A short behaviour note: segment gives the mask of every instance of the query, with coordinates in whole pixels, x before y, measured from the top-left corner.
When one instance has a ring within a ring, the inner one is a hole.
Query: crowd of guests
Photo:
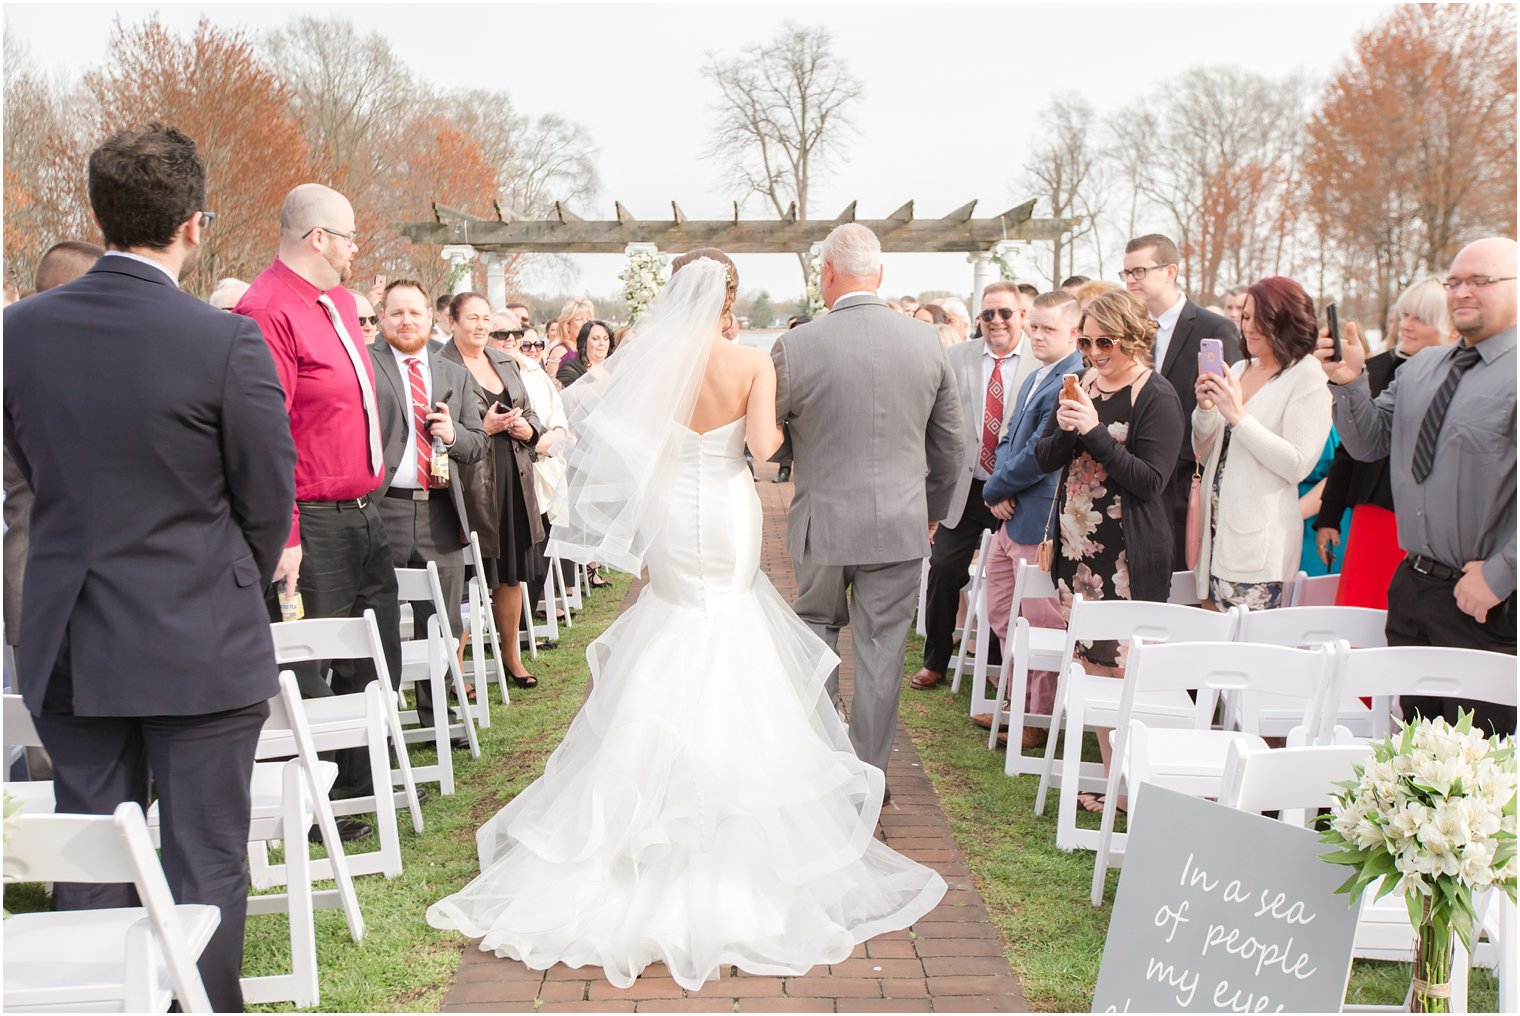
[[[932,689],[945,679],[966,575],[984,533],[993,532],[986,569],[993,663],[998,663],[1019,563],[1037,564],[1045,542],[1057,600],[1022,600],[1021,614],[1035,627],[1064,627],[1074,597],[1163,601],[1175,597],[1175,573],[1185,573],[1201,608],[1263,610],[1285,605],[1297,575],[1340,571],[1336,603],[1386,609],[1388,644],[1456,646],[1515,654],[1515,241],[1493,237],[1462,248],[1445,277],[1415,282],[1396,300],[1387,349],[1373,357],[1358,322],[1342,321],[1336,339],[1300,283],[1279,275],[1229,289],[1222,308],[1199,306],[1178,285],[1179,250],[1169,237],[1151,233],[1128,242],[1119,283],[1072,277],[1048,293],[1005,280],[986,287],[972,332],[960,301],[896,300],[896,308],[934,326],[961,383],[965,440],[964,478],[955,503],[934,534],[924,604],[924,659],[911,687]],[[1455,720],[1458,708],[1475,708],[1478,722],[1508,733],[1515,728],[1514,708],[1448,699],[1404,699],[1403,709]],[[1123,676],[1125,645],[1099,641],[1077,649],[1088,672]],[[1051,713],[1056,675],[1033,673],[1025,699],[1028,712]],[[1030,727],[1020,749],[1042,745],[1047,732]],[[1082,794],[1082,807],[1101,811],[1101,797]]]

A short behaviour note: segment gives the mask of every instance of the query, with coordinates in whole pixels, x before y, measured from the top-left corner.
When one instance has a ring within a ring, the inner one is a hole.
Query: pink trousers
[[[990,542],[986,573],[986,582],[990,626],[998,637],[1006,657],[1012,651],[1008,639],[1009,617],[1018,569],[1020,562],[1036,563],[1037,546],[1014,543],[1000,524]],[[1029,671],[1025,705],[1026,712],[1049,714],[1053,707],[1058,675],[1051,671]],[[1019,614],[1033,627],[1064,628],[1066,624],[1055,598],[1026,599],[1022,602]]]

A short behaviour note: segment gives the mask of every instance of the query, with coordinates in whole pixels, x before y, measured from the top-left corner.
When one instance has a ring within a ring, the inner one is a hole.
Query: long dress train
[[[873,838],[885,785],[882,771],[857,759],[823,684],[838,659],[795,615],[759,570],[761,510],[743,455],[743,420],[701,434],[685,430],[663,527],[646,555],[650,582],[636,604],[587,650],[594,690],[538,779],[477,832],[482,875],[428,910],[429,923],[481,939],[480,947],[540,969],[556,964],[601,966],[611,984],[626,988],[650,962],[663,961],[681,986],[694,991],[730,964],[755,974],[798,975],[815,965],[842,962],[859,941],[912,924],[936,905],[947,889],[942,877]]]

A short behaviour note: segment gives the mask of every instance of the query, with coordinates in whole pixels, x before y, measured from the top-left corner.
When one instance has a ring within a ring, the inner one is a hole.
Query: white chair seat
[[[1063,657],[1067,634],[1064,629],[1031,627],[1029,632],[1030,638],[1031,669],[1043,669],[1054,670],[1058,669]]]
[[[24,781],[20,782],[5,782],[4,792],[21,804],[20,814],[52,814],[55,809],[54,786],[52,781]]]
[[[47,999],[60,984],[70,985],[65,1009],[72,1011],[122,1011],[121,1001],[127,980],[125,944],[129,929],[148,918],[143,907],[13,915],[4,922],[4,976],[7,1011],[34,1011],[59,1007]],[[217,907],[206,905],[175,905],[189,947],[198,955],[215,931],[221,918]],[[158,1011],[167,1010],[173,994],[167,966],[162,966],[156,975]],[[92,1005],[90,998],[98,997],[98,1004]]]
[[[1249,750],[1268,748],[1263,738],[1234,732],[1213,730],[1167,729],[1164,736],[1148,738],[1147,749],[1150,782],[1165,784],[1171,779],[1211,779],[1217,782],[1223,778],[1226,758],[1232,742],[1245,741],[1243,747]]]
[[[1117,716],[1123,689],[1123,680],[1095,675],[1085,675],[1083,685],[1086,707],[1086,717],[1088,724],[1112,727],[1112,720]],[[1184,690],[1152,692],[1138,692],[1135,697],[1135,712],[1144,714],[1147,719],[1176,718],[1180,724],[1191,724],[1196,704]]]

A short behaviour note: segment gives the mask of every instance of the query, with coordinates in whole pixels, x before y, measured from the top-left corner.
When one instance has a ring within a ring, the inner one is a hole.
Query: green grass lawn
[[[1005,945],[1005,952],[1034,1010],[1088,1012],[1098,972],[1119,871],[1110,871],[1104,906],[1093,909],[1089,901],[1094,855],[1088,851],[1063,852],[1055,846],[1056,791],[1053,787],[1044,817],[1033,815],[1037,776],[1005,777],[1004,754],[986,749],[987,732],[969,722],[970,684],[964,679],[960,695],[951,695],[948,683],[928,692],[903,688],[901,713],[941,802],[954,835]],[[1408,988],[1409,964],[1357,961],[1347,1001],[1356,1004],[1398,1004]],[[1469,1011],[1493,1012],[1497,1005],[1497,984],[1490,971],[1474,969],[1470,982]],[[921,641],[912,637],[905,672],[913,674],[921,667]],[[1078,826],[1097,828],[1096,814],[1079,817]],[[1085,757],[1096,759],[1096,742],[1089,736]]]

